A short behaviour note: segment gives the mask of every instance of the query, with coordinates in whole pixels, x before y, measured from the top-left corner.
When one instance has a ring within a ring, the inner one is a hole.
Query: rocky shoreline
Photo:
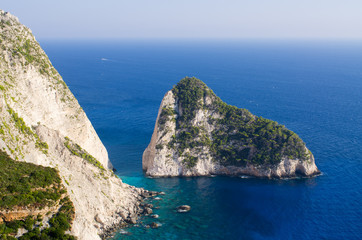
[[[171,178],[176,177],[180,178],[199,177],[211,177],[222,176],[229,177],[250,178],[254,178],[274,180],[287,180],[307,178],[311,178],[319,176],[324,174],[319,170],[318,170],[309,175],[302,174],[288,175],[282,176],[284,175],[278,176],[256,176],[252,174],[242,173],[213,173],[211,172],[207,174],[183,175],[177,175],[179,176],[172,175],[152,176],[152,178]],[[144,174],[146,174],[147,175],[145,171]]]
[[[165,193],[161,192],[160,192],[144,190],[140,193],[139,198],[139,203],[136,208],[137,208],[135,212],[128,215],[129,216],[125,216],[121,213],[117,213],[122,217],[122,220],[117,223],[113,223],[113,224],[103,229],[99,235],[102,239],[108,239],[112,237],[114,237],[115,234],[122,229],[128,227],[126,226],[137,224],[137,220],[139,220],[142,216],[146,216],[152,214],[153,210],[152,211],[153,206],[152,204],[146,203],[144,202],[147,200],[155,197],[159,195],[163,195]]]

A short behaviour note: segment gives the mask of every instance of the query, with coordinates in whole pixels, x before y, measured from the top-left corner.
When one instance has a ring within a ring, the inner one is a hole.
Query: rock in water
[[[177,211],[181,213],[185,212],[189,212],[191,209],[192,208],[188,205],[182,205],[178,207],[177,206]]]
[[[153,213],[153,210],[150,208],[145,208],[144,210],[145,214],[147,214],[148,215]]]
[[[112,165],[109,161],[107,151],[80,105],[48,58],[29,29],[20,23],[17,18],[6,12],[0,10],[0,114],[2,125],[1,129],[0,148],[4,151],[13,159],[50,167],[58,169],[62,182],[66,189],[75,208],[75,218],[71,230],[71,234],[81,239],[93,240],[98,239],[109,229],[125,220],[122,216],[136,215],[140,211],[139,204],[143,190],[125,184],[111,172]]]
[[[154,228],[158,228],[162,225],[160,223],[152,222],[150,225],[151,228],[156,229]]]
[[[161,102],[153,134],[149,145],[143,153],[143,170],[150,176],[192,176],[215,175],[247,175],[272,178],[293,177],[297,175],[312,176],[319,173],[312,154],[298,135],[274,121],[253,115],[247,110],[226,104],[218,97],[201,81],[195,78],[185,77],[172,90],[168,91]]]

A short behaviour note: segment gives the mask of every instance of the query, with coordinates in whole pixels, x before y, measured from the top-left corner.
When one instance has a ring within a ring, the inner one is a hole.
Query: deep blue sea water
[[[42,46],[86,112],[107,149],[111,160],[124,182],[149,189],[167,192],[160,200],[154,200],[153,204],[161,208],[154,211],[161,216],[157,221],[163,225],[158,229],[145,229],[143,225],[153,220],[145,217],[140,225],[124,229],[129,235],[118,233],[114,239],[308,239],[362,239],[362,44],[355,42],[288,42],[276,41],[272,42],[222,41],[106,41],[102,42],[41,41]],[[167,91],[184,76],[194,76],[204,81],[221,99],[230,104],[249,109],[254,114],[275,120],[297,133],[306,143],[315,156],[316,162],[323,175],[312,179],[273,180],[249,178],[208,177],[190,178],[170,178],[152,179],[144,177],[141,166],[142,154],[150,140],[160,102]],[[189,204],[193,209],[188,213],[176,213],[174,209],[181,204]]]

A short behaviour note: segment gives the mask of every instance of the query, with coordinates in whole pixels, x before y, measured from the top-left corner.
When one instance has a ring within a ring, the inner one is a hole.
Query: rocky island
[[[181,176],[230,175],[234,176],[245,175],[270,178],[286,178],[298,176],[312,176],[320,173],[315,164],[313,155],[307,148],[298,135],[274,121],[253,115],[247,110],[226,104],[218,97],[200,79],[185,77],[172,90],[168,91],[161,102],[153,134],[149,145],[143,153],[142,165],[146,175],[158,177]]]
[[[83,110],[28,28],[21,24],[17,18],[6,12],[0,10],[0,154],[0,239],[11,239],[18,237],[25,239],[81,239],[92,240],[100,239],[106,236],[110,229],[127,222],[135,223],[138,215],[143,210],[141,201],[154,193],[125,184],[113,172],[107,151]]]

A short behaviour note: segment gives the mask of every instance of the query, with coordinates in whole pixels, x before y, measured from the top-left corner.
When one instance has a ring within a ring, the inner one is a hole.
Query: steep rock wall
[[[62,178],[63,183],[66,188],[75,207],[75,218],[72,228],[72,233],[80,239],[100,239],[100,235],[114,225],[135,217],[140,210],[139,206],[144,190],[133,187],[123,183],[112,171],[112,165],[109,161],[107,151],[98,136],[88,118],[67,86],[35,39],[30,30],[20,23],[17,18],[6,12],[0,10],[0,123],[0,147],[14,159],[57,168]]]

